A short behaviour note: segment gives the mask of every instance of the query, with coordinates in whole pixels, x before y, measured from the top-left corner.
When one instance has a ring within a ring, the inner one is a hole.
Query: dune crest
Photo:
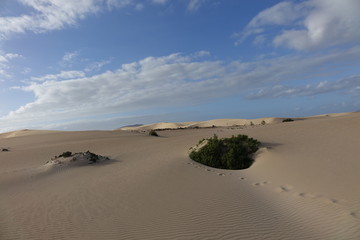
[[[137,131],[143,131],[153,129],[159,130],[170,129],[180,129],[184,128],[188,129],[197,128],[225,127],[237,127],[242,126],[259,125],[272,124],[281,122],[285,118],[260,118],[256,119],[218,119],[205,121],[189,122],[181,122],[177,123],[173,122],[166,122],[150,124],[132,127],[123,127],[118,130]]]

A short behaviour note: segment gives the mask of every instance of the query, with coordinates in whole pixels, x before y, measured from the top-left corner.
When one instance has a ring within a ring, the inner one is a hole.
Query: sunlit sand
[[[29,130],[0,134],[0,148],[9,150],[0,152],[0,239],[203,239],[360,239],[360,160],[360,113],[326,115],[297,119],[293,122],[282,122],[283,118],[269,118],[248,120],[226,119],[185,123],[161,123],[108,131],[65,132]],[[213,136],[226,137],[239,134],[245,134],[262,142],[261,149],[255,154],[255,163],[247,170],[220,170],[201,165],[188,159],[188,150],[201,139]],[[66,151],[76,153],[89,151],[110,159],[90,164],[86,161],[74,164],[63,158],[61,163],[53,163],[51,159]],[[158,129],[158,138],[147,134],[148,129]]]

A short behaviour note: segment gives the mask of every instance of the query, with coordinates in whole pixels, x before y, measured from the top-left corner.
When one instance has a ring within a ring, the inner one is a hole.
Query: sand
[[[360,113],[325,115],[301,119],[283,124],[280,118],[249,120],[220,119],[205,122],[153,124],[125,130],[74,132],[36,131],[31,130],[0,134],[0,149],[6,148],[10,151],[0,151],[0,239],[215,239],[360,239],[360,191],[358,185],[360,181]],[[264,143],[256,155],[254,166],[245,170],[225,170],[215,169],[195,163],[188,158],[188,149],[205,137],[210,137],[214,134],[223,137],[240,134],[246,134]],[[47,161],[65,151],[80,152],[87,150],[110,158],[110,160],[93,164],[70,164],[46,167]],[[179,128],[188,127],[188,129],[158,131],[159,137],[148,136],[144,131],[153,128]],[[266,121],[266,125],[261,125],[262,120]],[[256,126],[250,126],[251,120]],[[198,129],[193,126],[204,127]]]

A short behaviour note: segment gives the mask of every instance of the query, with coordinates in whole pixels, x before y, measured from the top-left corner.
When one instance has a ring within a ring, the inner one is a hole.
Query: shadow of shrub
[[[152,129],[152,130],[149,131],[149,135],[152,136],[159,136],[156,131]]]

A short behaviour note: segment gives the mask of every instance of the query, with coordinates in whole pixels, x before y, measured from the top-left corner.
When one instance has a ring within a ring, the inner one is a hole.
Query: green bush
[[[294,120],[290,118],[286,118],[288,119],[285,119],[281,122],[293,122]]]
[[[149,135],[152,136],[158,136],[157,132],[156,131],[152,129],[152,130],[149,131]]]
[[[255,139],[249,137],[244,135],[233,136],[230,138],[219,139],[216,134],[212,138],[206,139],[201,140],[197,146],[190,152],[189,157],[193,160],[200,163],[211,167],[225,169],[245,169],[250,167],[254,161],[251,156],[251,155],[257,151],[261,143]]]

